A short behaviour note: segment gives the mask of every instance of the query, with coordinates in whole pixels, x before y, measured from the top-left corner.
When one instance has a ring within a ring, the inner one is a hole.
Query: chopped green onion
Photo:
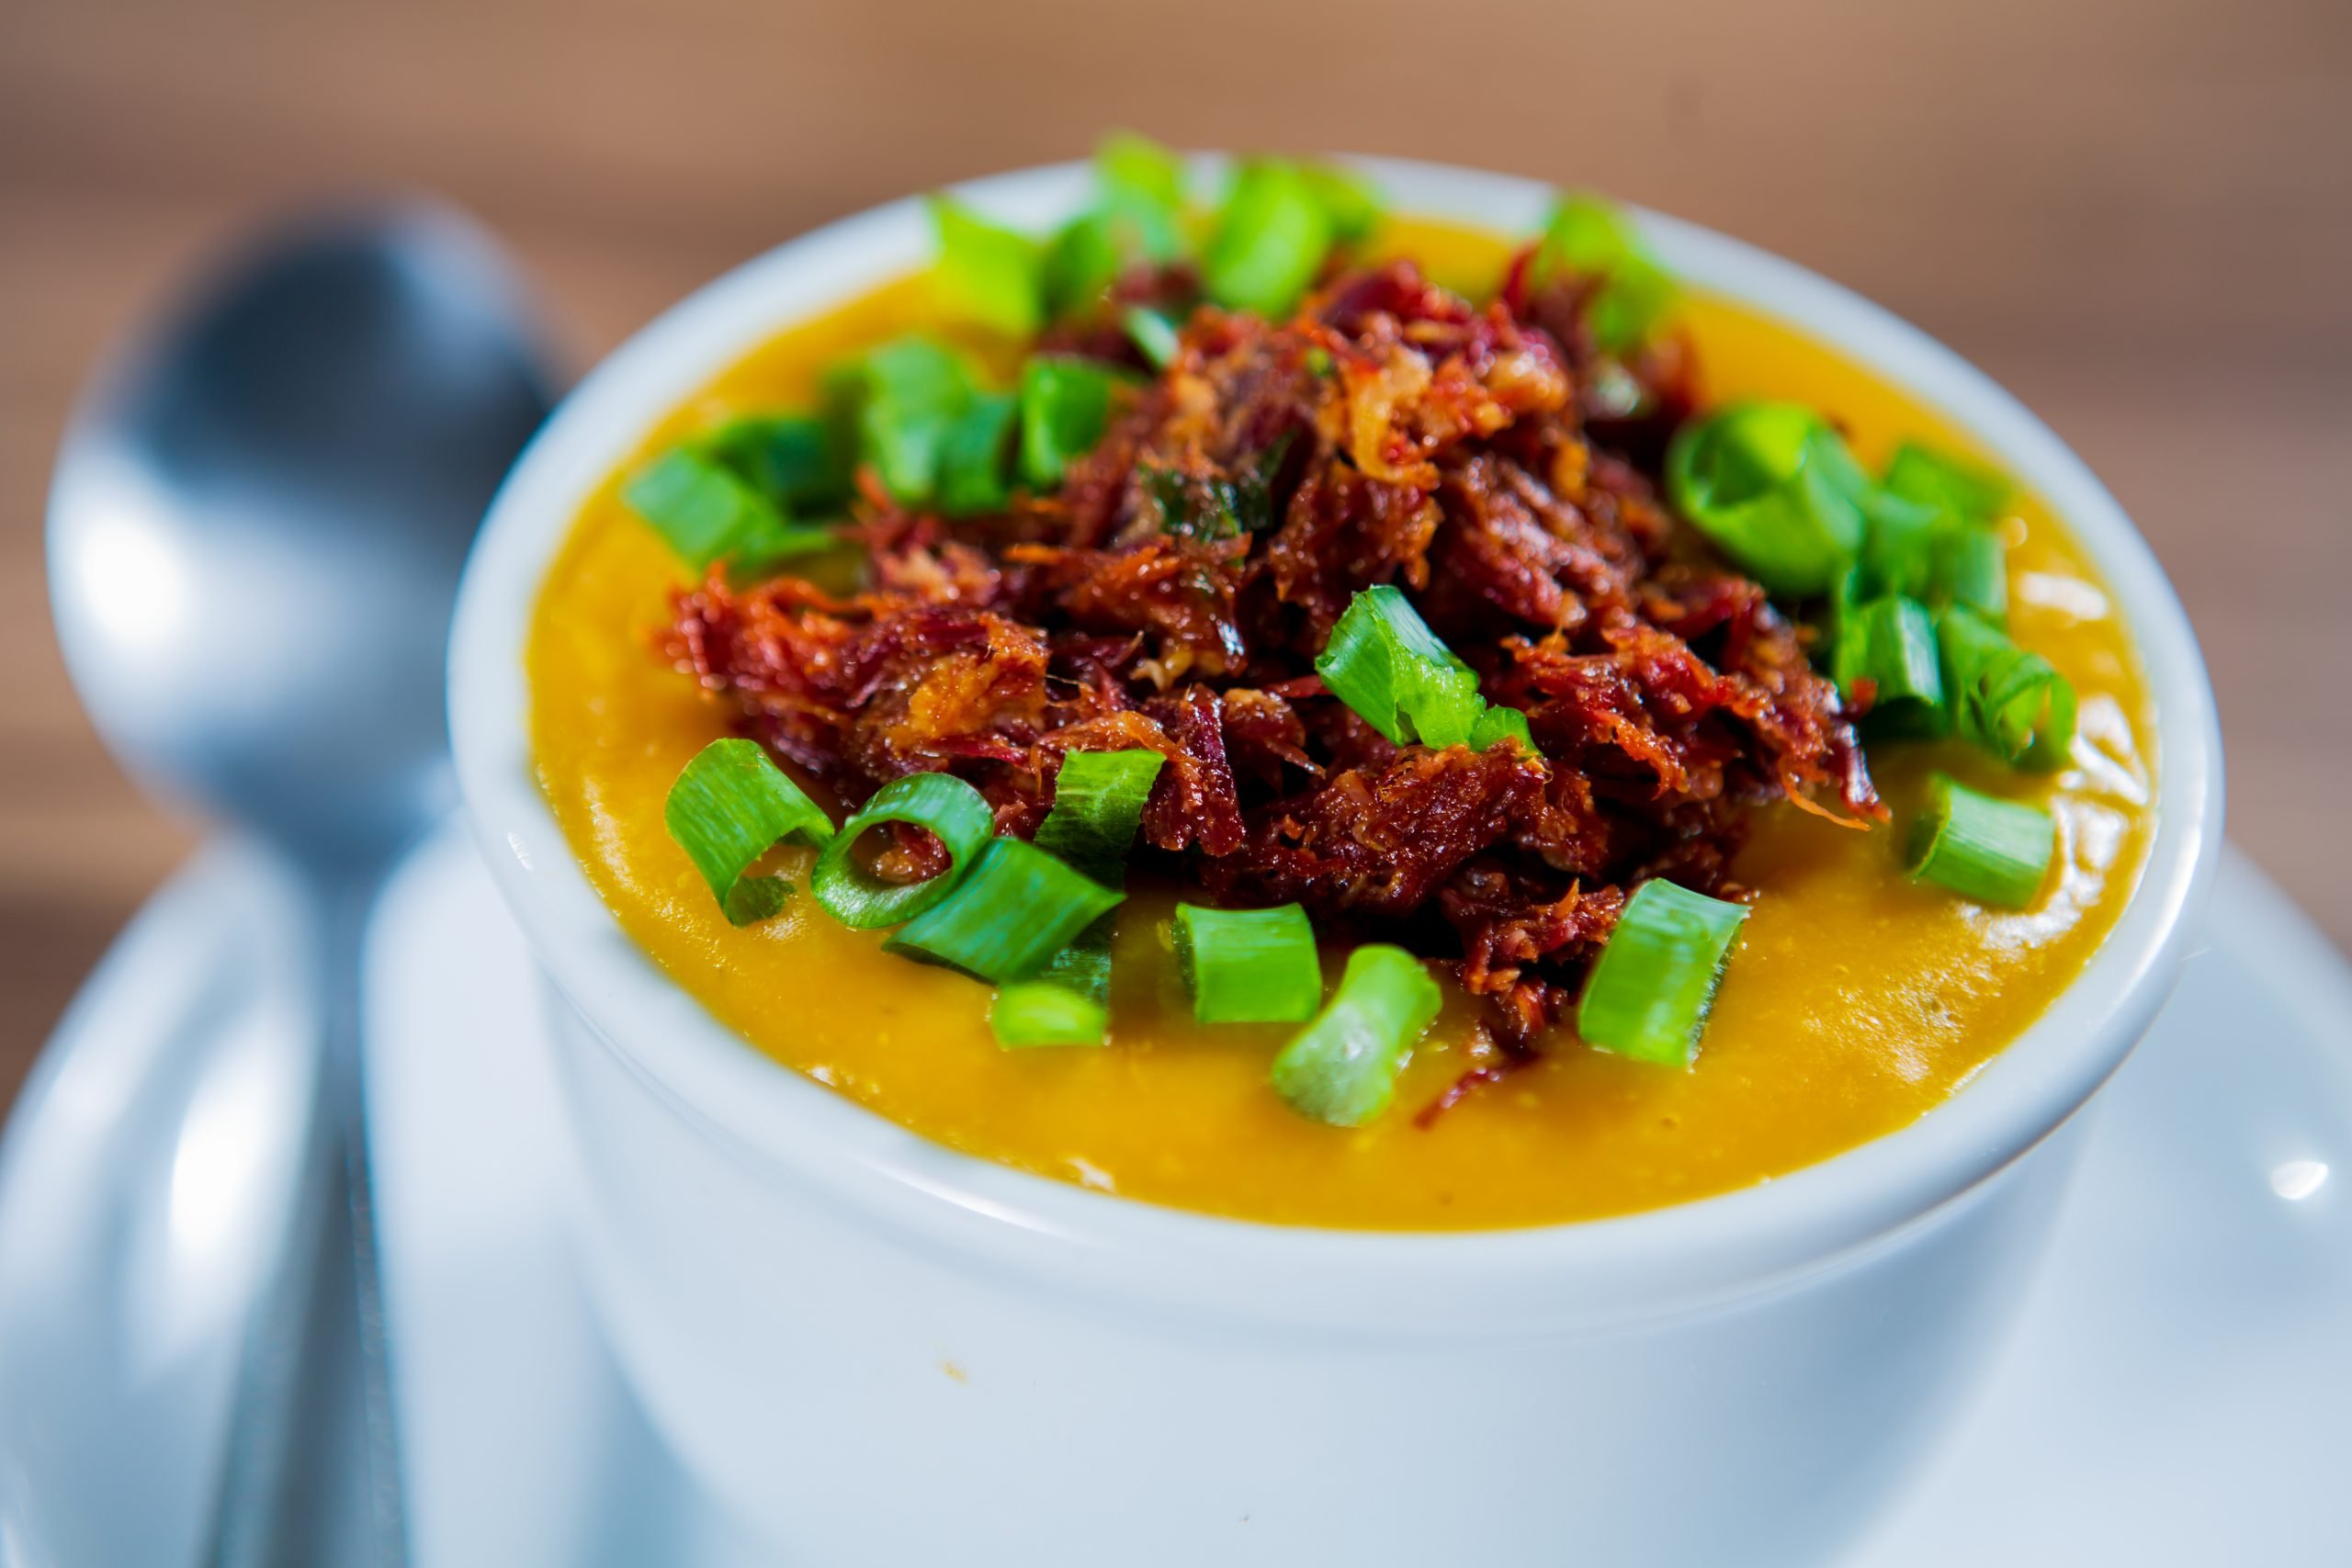
[[[1057,1046],[1098,1046],[1108,1043],[1108,953],[1102,953],[1099,971],[1085,952],[1084,931],[1033,977],[1000,986],[989,1012],[991,1030],[1000,1045],[1011,1049]]]
[[[1150,789],[1166,759],[1159,751],[1138,749],[1110,752],[1069,753],[1057,776],[1053,806],[1036,832],[1035,843],[1093,881],[1115,891],[1125,888],[1125,865]],[[1106,1043],[1113,921],[1107,914],[1085,928],[1034,977],[1001,987],[990,1014],[992,1028],[1001,1046],[1093,1045]]]
[[[1942,680],[1956,732],[2015,766],[2044,772],[2064,765],[2076,726],[2077,705],[2073,685],[2041,655],[2018,648],[2004,632],[1971,610],[1955,606],[1945,610],[1938,619]]]
[[[905,775],[885,784],[842,828],[821,853],[811,875],[812,893],[820,904],[843,923],[858,930],[886,926],[910,919],[944,900],[994,834],[993,814],[984,797],[971,784],[946,773],[925,773]],[[883,882],[857,861],[854,850],[863,834],[871,828],[888,822],[909,823],[931,832],[946,851],[950,863],[944,872],[918,883],[899,886]]]
[[[1388,1105],[1408,1054],[1440,1012],[1443,997],[1423,963],[1401,947],[1369,943],[1351,952],[1338,987],[1319,1014],[1277,1055],[1272,1068],[1272,1086],[1289,1105],[1310,1118],[1339,1126],[1360,1126],[1376,1118]]]
[[[830,394],[854,427],[858,458],[872,466],[894,498],[910,506],[928,503],[933,495],[948,432],[968,409],[978,389],[972,372],[962,358],[939,344],[917,336],[879,344],[836,369],[829,378]]]
[[[1337,623],[1315,667],[1330,691],[1396,745],[1417,740],[1434,748],[1468,743],[1484,710],[1475,674],[1444,646],[1396,587],[1381,583],[1357,592]]]
[[[1155,368],[1164,369],[1175,362],[1181,351],[1179,330],[1165,315],[1143,306],[1133,306],[1123,311],[1121,318],[1122,326],[1129,339]]]
[[[1265,530],[1276,523],[1272,488],[1296,434],[1284,430],[1268,448],[1250,459],[1242,471],[1230,478],[1187,472],[1174,467],[1143,467],[1147,492],[1159,511],[1160,530],[1172,536],[1196,540],[1227,539]]]
[[[1947,514],[1931,505],[1906,499],[1875,486],[1860,498],[1866,530],[1859,559],[1871,593],[1897,593],[1922,600],[1935,593],[1939,549],[1952,525]]]
[[[958,968],[996,985],[1029,978],[1097,919],[1119,904],[1124,896],[1090,880],[1051,854],[1018,839],[998,838],[991,842],[951,896],[901,928],[885,944],[888,950]]]
[[[1080,214],[1058,231],[1046,249],[1041,283],[1048,312],[1055,318],[1080,312],[1102,300],[1117,281],[1137,243],[1130,243],[1129,232],[1111,212],[1099,210]]]
[[[1133,132],[1114,131],[1100,142],[1093,160],[1097,181],[1105,195],[1147,203],[1171,213],[1182,208],[1187,170],[1182,157],[1154,141]]]
[[[1229,310],[1250,311],[1273,321],[1286,317],[1317,276],[1335,237],[1331,216],[1314,183],[1294,164],[1266,159],[1241,167],[1203,260],[1203,283],[1211,299]]]
[[[1965,526],[1939,540],[1935,558],[1935,589],[1947,602],[1972,610],[1996,625],[2006,623],[2008,606],[2006,546],[1998,534],[1984,526]]]
[[[1057,775],[1053,806],[1035,834],[1035,843],[1091,879],[1114,888],[1124,886],[1125,867],[1150,790],[1166,760],[1162,753],[1146,748],[1103,752],[1077,751],[1067,754]]]
[[[1539,286],[1563,274],[1600,280],[1584,308],[1586,323],[1599,347],[1612,355],[1623,355],[1639,346],[1671,304],[1675,285],[1632,222],[1613,204],[1586,193],[1571,193],[1560,198],[1539,242],[1532,273]]]
[[[1467,743],[1473,750],[1483,751],[1503,739],[1512,739],[1532,757],[1539,754],[1532,735],[1526,715],[1518,708],[1498,705],[1488,705],[1474,726]]]
[[[1626,904],[1588,979],[1577,1010],[1577,1032],[1591,1046],[1662,1066],[1687,1066],[1692,1058],[1730,947],[1748,911],[1745,906],[1707,897],[1663,879],[1644,881]]]
[[[1173,918],[1176,951],[1181,971],[1193,998],[1195,1020],[1204,1023],[1293,1021],[1312,1018],[1321,1003],[1320,964],[1312,926],[1304,908],[1295,902],[1266,909],[1222,910],[1180,902]]]
[[[1984,524],[1997,517],[2007,502],[2011,488],[2007,478],[1981,466],[1908,441],[1899,447],[1889,466],[1883,488],[1894,494],[1943,512],[1962,523]]]
[[[1043,491],[1058,484],[1069,464],[1091,451],[1101,438],[1108,423],[1113,393],[1126,379],[1118,370],[1098,362],[1068,355],[1041,355],[1031,357],[1023,368],[1020,387],[1021,457],[1023,476],[1032,487]]]
[[[837,512],[852,491],[848,466],[833,428],[825,421],[810,415],[763,415],[737,418],[698,440],[696,446],[777,503],[789,515],[806,517]]]
[[[1850,695],[1860,682],[1868,682],[1873,690],[1871,716],[1883,728],[1890,725],[1905,735],[1930,735],[1940,731],[1944,701],[1936,620],[1925,605],[1908,597],[1888,593],[1840,614],[1831,671],[1840,689]]]
[[[1182,160],[1170,151],[1140,136],[1114,133],[1099,145],[1094,162],[1101,213],[1107,220],[1107,232],[1124,264],[1135,259],[1162,264],[1176,259],[1187,248],[1182,225],[1186,173]]]
[[[776,504],[725,466],[689,448],[678,446],[632,476],[623,490],[623,501],[650,523],[684,560],[699,569],[723,558],[746,570],[831,547],[835,537],[828,528],[793,524]]]
[[[1904,845],[1903,863],[1910,876],[1937,882],[1979,903],[2021,909],[2032,904],[2047,876],[2057,841],[2054,818],[2046,810],[1979,793],[1939,773],[1930,782],[1928,805],[1912,821]]]
[[[1083,310],[1102,300],[1127,269],[1140,263],[1158,264],[1175,260],[1185,249],[1182,218],[1183,164],[1175,155],[1141,137],[1115,133],[1101,145],[1094,159],[1098,197],[1095,206],[1065,225],[1045,249],[1042,282],[1047,313],[1057,317]]]
[[[825,847],[835,835],[826,813],[780,770],[754,740],[726,738],[707,744],[683,770],[668,794],[663,813],[666,828],[701,873],[732,925],[746,925],[776,913],[793,889],[781,876],[746,876],[747,870],[775,843],[797,835],[813,846]]]
[[[1318,163],[1301,165],[1300,173],[1328,217],[1333,244],[1355,246],[1370,237],[1382,218],[1385,204],[1382,191],[1368,176],[1348,166]]]
[[[1676,508],[1775,594],[1801,596],[1826,592],[1859,551],[1863,540],[1864,518],[1860,501],[1871,487],[1836,431],[1813,410],[1789,403],[1746,402],[1681,426],[1669,447],[1667,468],[1669,495]]]
[[[1011,501],[1011,470],[1014,433],[1019,415],[1019,400],[1010,393],[980,392],[947,429],[941,444],[938,468],[937,498],[941,512],[951,518],[1004,512]]]
[[[946,195],[933,195],[927,202],[940,244],[939,279],[953,306],[984,324],[1014,337],[1027,338],[1037,331],[1044,318],[1040,247],[1030,237],[993,222]]]

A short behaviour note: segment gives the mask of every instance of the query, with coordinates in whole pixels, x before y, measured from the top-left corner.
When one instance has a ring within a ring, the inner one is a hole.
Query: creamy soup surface
[[[1464,1073],[1475,1008],[1450,985],[1447,1010],[1413,1055],[1388,1115],[1359,1130],[1306,1121],[1268,1089],[1267,1065],[1295,1025],[1195,1025],[1172,956],[1169,916],[1177,890],[1137,886],[1118,913],[1110,1047],[1004,1051],[991,1038],[982,984],[883,953],[881,932],[845,929],[802,894],[769,923],[733,929],[662,824],[665,794],[686,761],[729,728],[729,712],[652,652],[673,592],[692,575],[617,496],[621,478],[650,452],[730,413],[812,404],[822,368],[862,346],[915,329],[961,343],[1002,367],[1005,351],[942,320],[926,281],[906,277],[757,346],[619,459],[549,569],[528,645],[533,737],[543,787],[573,848],[624,928],[664,970],[757,1050],[923,1135],[979,1156],[1136,1200],[1274,1223],[1404,1230],[1521,1226],[1633,1213],[1765,1181],[1904,1126],[1945,1100],[2040,1015],[2093,954],[2132,893],[2149,845],[2155,737],[2127,627],[2082,554],[2034,497],[2018,496],[2007,521],[2014,635],[2070,677],[2082,701],[2073,766],[2027,776],[1960,744],[1873,744],[1869,761],[1896,825],[1860,833],[1782,806],[1764,810],[1735,874],[1761,893],[1733,952],[1695,1066],[1678,1072],[1608,1055],[1563,1038],[1534,1065],[1472,1092],[1425,1125],[1416,1115]],[[1842,423],[1862,460],[1876,466],[1906,436],[1967,454],[1977,447],[1928,408],[1827,349],[1740,305],[1699,294],[1681,302],[1709,403],[1761,396],[1814,404]],[[2060,829],[2053,883],[2030,912],[1993,911],[1901,876],[1894,840],[1939,768],[1974,786],[2047,806]],[[1381,245],[1476,296],[1501,271],[1505,243],[1466,231],[1398,220]],[[805,873],[806,853],[783,851],[777,867]],[[1327,986],[1344,955],[1326,949]]]

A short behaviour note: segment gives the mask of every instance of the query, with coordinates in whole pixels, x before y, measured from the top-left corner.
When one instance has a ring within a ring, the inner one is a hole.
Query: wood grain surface
[[[2085,456],[2143,526],[2189,605],[2219,687],[2230,759],[2231,830],[2342,943],[2352,941],[2352,841],[2338,813],[2352,755],[2345,593],[2352,561],[2352,7],[2328,0],[1646,3],[1554,0],[1198,0],[1188,6],[922,0],[808,6],[766,0],[0,0],[0,1105],[83,974],[198,831],[152,808],[111,766],[75,705],[47,621],[40,528],[52,450],[86,367],[214,246],[266,213],[356,188],[440,191],[496,228],[537,281],[578,366],[716,271],[801,230],[910,188],[1085,151],[1103,127],[1128,124],[1180,144],[1340,149],[1448,160],[1600,187],[1739,233],[1862,290],[1939,335],[2018,392]]]

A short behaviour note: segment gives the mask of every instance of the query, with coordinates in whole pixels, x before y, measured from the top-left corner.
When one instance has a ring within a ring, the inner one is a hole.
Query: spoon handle
[[[321,1068],[300,1194],[268,1294],[254,1315],[239,1375],[218,1500],[204,1562],[212,1568],[402,1568],[407,1559],[370,1190],[358,1048],[358,978],[361,944],[377,883],[367,877],[328,888],[320,897]]]

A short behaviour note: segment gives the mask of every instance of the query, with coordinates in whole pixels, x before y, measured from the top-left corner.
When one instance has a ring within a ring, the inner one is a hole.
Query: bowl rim
[[[2156,830],[2140,884],[2107,942],[2039,1020],[1946,1101],[1910,1124],[1827,1159],[1753,1186],[1630,1215],[1532,1227],[1458,1232],[1361,1231],[1277,1224],[1184,1211],[1086,1190],[939,1145],[750,1048],[635,947],[585,876],[541,795],[528,740],[525,640],[545,570],[588,495],[657,421],[763,337],[928,259],[931,241],[920,197],[869,209],[783,243],[697,290],[633,335],[575,389],[525,451],[494,500],[465,573],[451,641],[449,716],[465,809],[495,881],[544,968],[602,1046],[616,1055],[645,1090],[749,1166],[914,1247],[1077,1292],[1327,1330],[1423,1331],[1656,1317],[1777,1288],[1892,1244],[2026,1155],[2076,1111],[2120,1063],[2168,995],[2219,853],[2222,803],[2219,733],[2209,681],[2183,609],[2149,548],[2112,497],[2055,434],[1981,371],[1889,311],[1794,264],[1692,223],[1629,209],[1674,273],[1779,318],[1896,382],[1968,432],[2043,498],[2098,566],[2135,637],[2154,712]],[[1521,233],[1537,225],[1553,188],[1527,179],[1411,160],[1349,158],[1385,186],[1396,211]],[[1033,229],[1067,216],[1085,198],[1087,165],[1068,163],[1003,174],[951,187],[983,212]],[[1223,160],[1203,155],[1195,175],[1210,176]]]

